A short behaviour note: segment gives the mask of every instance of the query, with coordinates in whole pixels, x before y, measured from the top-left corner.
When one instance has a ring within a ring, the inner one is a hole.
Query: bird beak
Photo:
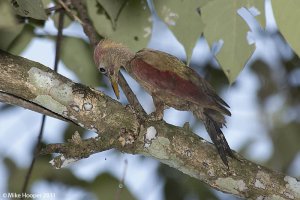
[[[117,79],[117,78],[113,76],[111,77],[110,78],[111,84],[115,94],[118,100],[119,98],[119,91]]]

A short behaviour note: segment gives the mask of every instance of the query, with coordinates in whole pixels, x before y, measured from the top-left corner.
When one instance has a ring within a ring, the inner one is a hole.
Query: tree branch
[[[99,137],[81,141],[76,133],[70,142],[63,144],[53,144],[46,147],[42,152],[47,153],[61,153],[59,160],[72,159],[76,160],[110,148],[115,148],[123,152],[146,155],[154,158],[182,172],[198,179],[221,191],[233,194],[239,197],[257,199],[300,199],[300,182],[293,178],[246,160],[236,153],[236,155],[241,161],[229,158],[230,171],[222,163],[214,146],[188,130],[168,124],[163,121],[139,121],[137,115],[129,106],[124,106],[102,93],[91,88],[73,82],[38,63],[0,51],[0,91],[10,94],[44,108],[85,128],[100,134]],[[11,104],[24,105],[18,101],[12,101]]]
[[[57,114],[52,112],[52,111],[42,107],[42,106],[39,105],[28,101],[19,97],[14,96],[13,94],[9,94],[5,92],[0,90],[0,101],[4,103],[13,105],[17,105],[26,109],[27,109],[43,114],[65,121],[70,122],[69,120]]]
[[[100,39],[101,39],[94,28],[88,16],[87,11],[81,0],[71,0],[71,2],[74,7],[77,11],[80,19],[83,23],[82,25],[85,33],[88,37],[90,39],[90,43],[93,48],[94,49],[97,45]]]

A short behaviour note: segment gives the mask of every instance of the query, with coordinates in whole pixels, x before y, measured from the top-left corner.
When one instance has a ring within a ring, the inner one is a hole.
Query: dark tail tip
[[[220,109],[222,113],[228,116],[231,116],[231,112],[226,108],[223,106],[219,104],[218,105],[219,110]]]
[[[206,117],[204,123],[208,133],[211,139],[216,147],[221,159],[222,159],[223,162],[229,169],[227,156],[232,157],[230,158],[235,158],[235,157],[227,142],[225,137],[223,133],[220,128],[221,128],[216,121],[215,121],[206,113],[204,113]]]

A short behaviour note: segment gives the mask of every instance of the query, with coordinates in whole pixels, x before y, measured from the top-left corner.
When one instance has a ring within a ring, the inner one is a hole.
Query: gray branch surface
[[[72,122],[80,126],[98,133],[97,137],[84,140],[76,132],[66,144],[49,144],[42,150],[42,154],[59,153],[61,155],[53,160],[53,165],[58,168],[65,166],[67,163],[88,157],[92,154],[113,148],[117,149],[122,152],[149,156],[205,183],[216,189],[242,198],[253,199],[300,199],[300,182],[294,178],[278,172],[271,170],[247,160],[236,154],[238,160],[229,158],[229,170],[222,162],[214,146],[201,138],[186,128],[177,127],[162,121],[152,121],[145,119],[141,120],[138,113],[130,106],[124,106],[102,93],[92,88],[74,82],[41,64],[0,51],[0,101],[20,106],[67,121]]]

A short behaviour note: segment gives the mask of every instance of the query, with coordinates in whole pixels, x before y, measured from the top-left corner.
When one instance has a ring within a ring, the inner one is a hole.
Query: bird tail
[[[212,110],[208,109],[206,109],[203,114],[202,117],[204,118],[203,121],[206,129],[212,141],[216,147],[221,158],[224,164],[228,167],[228,163],[227,156],[234,158],[236,158],[235,157],[227,142],[225,137],[221,129],[224,124],[225,121],[221,122],[214,117],[216,113],[213,112],[211,113]]]

